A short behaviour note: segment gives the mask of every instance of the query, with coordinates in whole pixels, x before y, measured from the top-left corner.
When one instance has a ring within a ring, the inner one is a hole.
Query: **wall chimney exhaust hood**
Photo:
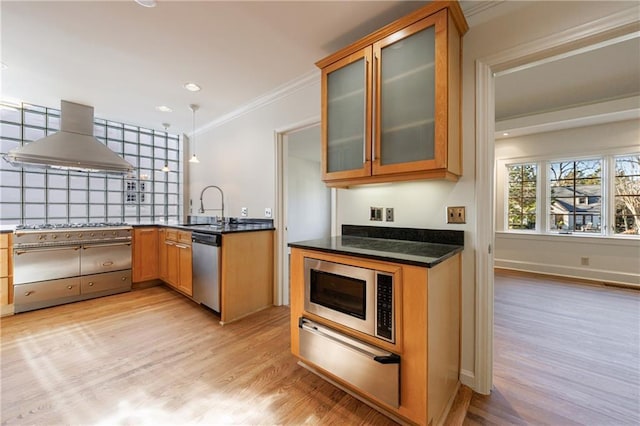
[[[31,166],[83,171],[127,174],[133,171],[134,167],[93,136],[94,107],[61,100],[61,131],[13,149],[3,156],[6,161],[17,166]]]

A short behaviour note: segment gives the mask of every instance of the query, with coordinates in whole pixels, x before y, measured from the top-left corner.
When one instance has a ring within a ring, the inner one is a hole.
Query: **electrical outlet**
[[[241,216],[243,217],[247,217],[248,215],[248,208],[246,207],[242,207],[241,210]]]
[[[589,266],[589,257],[581,257],[581,266]]]
[[[379,207],[370,207],[370,221],[382,221],[383,219],[383,208]]]
[[[394,220],[394,208],[386,208],[385,211],[385,220],[388,222],[393,222]]]
[[[265,217],[267,218],[271,218],[272,216],[272,212],[271,208],[265,208]]]
[[[465,206],[458,206],[456,207],[447,207],[447,223],[462,224],[466,223]]]

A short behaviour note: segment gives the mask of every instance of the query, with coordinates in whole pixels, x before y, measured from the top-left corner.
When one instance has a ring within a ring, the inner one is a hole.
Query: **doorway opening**
[[[277,156],[279,160],[277,172],[278,179],[277,188],[277,203],[279,212],[277,222],[278,235],[277,242],[276,300],[277,304],[289,305],[289,242],[331,237],[332,233],[335,191],[328,188],[321,179],[321,130],[319,120],[313,121],[296,125],[288,129],[276,132]]]

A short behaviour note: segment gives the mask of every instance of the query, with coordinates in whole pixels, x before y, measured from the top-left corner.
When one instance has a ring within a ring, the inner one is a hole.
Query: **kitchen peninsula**
[[[461,253],[464,245],[464,231],[458,231],[343,225],[342,236],[291,243],[291,349],[305,367],[350,393],[364,399],[394,419],[420,424],[438,424],[445,418],[459,385]]]
[[[221,245],[216,259],[212,258],[210,263],[217,263],[220,304],[220,323],[224,324],[241,318],[273,304],[273,240],[274,228],[272,219],[235,219],[221,224],[201,217],[194,217],[185,224],[134,224],[133,253],[133,284],[160,280],[188,297],[193,298],[192,271],[192,236],[194,232],[219,236]]]

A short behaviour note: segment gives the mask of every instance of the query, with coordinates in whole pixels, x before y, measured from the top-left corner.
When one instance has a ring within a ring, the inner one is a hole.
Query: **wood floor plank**
[[[0,419],[3,425],[20,424],[110,424],[347,424],[392,425],[393,421],[299,366],[289,350],[289,311],[285,306],[267,309],[237,322],[220,326],[218,317],[170,289],[158,286],[112,296],[15,315],[1,319]]]
[[[514,424],[521,425],[640,425],[640,292],[636,290],[504,274],[496,274],[495,285],[494,336],[494,388],[490,396],[473,395],[464,425]]]

